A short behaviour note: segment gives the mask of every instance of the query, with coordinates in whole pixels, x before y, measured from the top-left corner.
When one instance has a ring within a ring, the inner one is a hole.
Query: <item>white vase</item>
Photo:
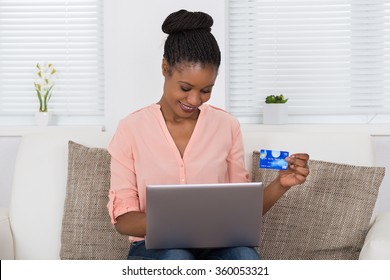
[[[263,124],[287,124],[288,122],[288,105],[285,103],[264,103],[263,116]]]
[[[42,126],[48,126],[50,124],[51,118],[51,112],[37,112],[35,115],[35,121],[37,125]]]

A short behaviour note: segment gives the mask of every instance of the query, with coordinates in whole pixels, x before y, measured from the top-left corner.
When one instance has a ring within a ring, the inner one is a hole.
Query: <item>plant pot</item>
[[[275,124],[273,125],[280,124],[287,124],[288,122],[288,105],[285,103],[264,103],[263,112],[263,124]]]
[[[37,125],[42,126],[48,126],[50,124],[51,118],[51,112],[37,112],[35,115],[35,121]]]

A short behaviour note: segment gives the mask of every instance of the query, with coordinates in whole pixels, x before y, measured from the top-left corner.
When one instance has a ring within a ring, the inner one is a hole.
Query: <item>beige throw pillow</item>
[[[380,185],[385,173],[385,167],[370,167],[347,165],[315,160],[309,160],[310,174],[304,184],[291,188],[265,215],[263,220],[262,237],[259,251],[263,259],[358,259],[367,232]],[[261,181],[268,185],[277,175],[277,171],[259,168],[259,152],[255,151],[253,155],[252,181]]]
[[[106,149],[98,148],[91,148],[69,141],[68,164],[68,174],[66,195],[62,225],[60,259],[126,259],[130,244],[127,236],[120,235],[116,231],[111,223],[106,206],[108,202],[108,191],[110,183],[110,156]]]

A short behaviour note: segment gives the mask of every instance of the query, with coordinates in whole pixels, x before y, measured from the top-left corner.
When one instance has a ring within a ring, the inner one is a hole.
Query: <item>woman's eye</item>
[[[191,88],[183,87],[181,87],[181,89],[183,92],[187,92],[191,90]]]
[[[207,94],[211,92],[211,90],[209,89],[205,90],[202,90],[202,93]]]

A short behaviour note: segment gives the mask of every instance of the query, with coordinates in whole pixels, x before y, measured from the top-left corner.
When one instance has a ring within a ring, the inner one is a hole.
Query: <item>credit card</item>
[[[284,159],[289,156],[289,152],[285,151],[271,150],[261,149],[260,152],[260,161],[259,166],[260,168],[264,168],[280,170],[284,170],[288,169],[288,162]]]

